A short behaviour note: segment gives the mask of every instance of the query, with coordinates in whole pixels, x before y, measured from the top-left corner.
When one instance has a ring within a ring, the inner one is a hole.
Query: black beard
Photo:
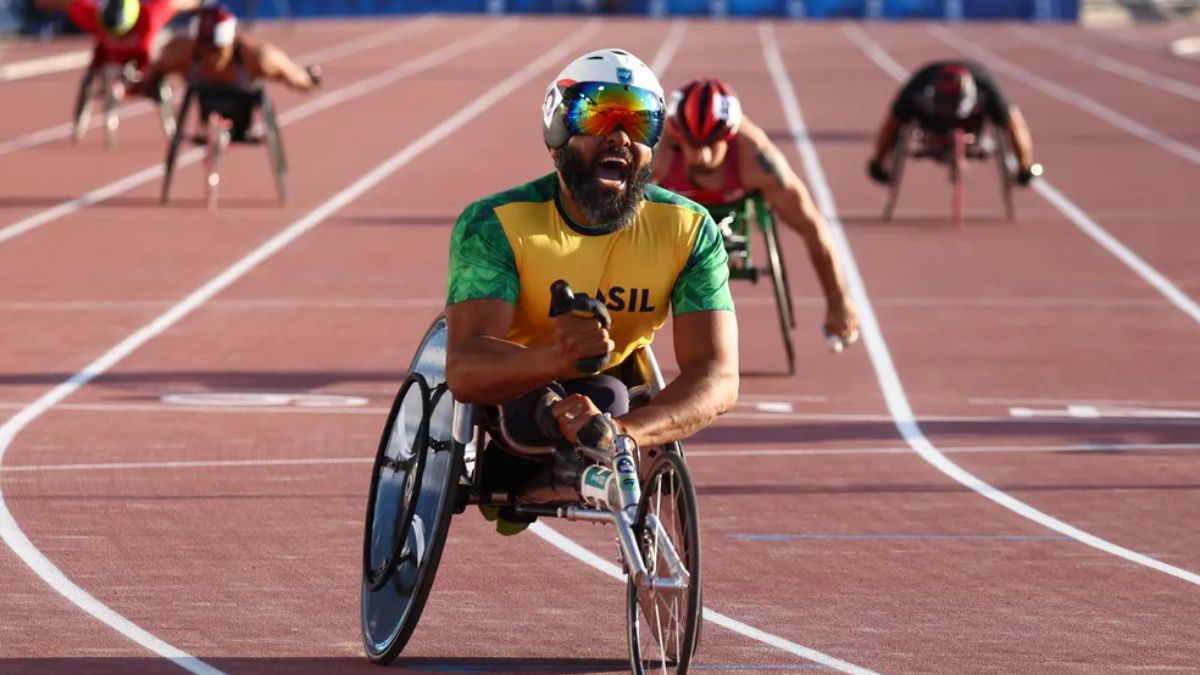
[[[567,147],[561,147],[555,159],[555,166],[576,203],[591,222],[609,232],[614,232],[625,228],[632,224],[641,206],[646,188],[652,178],[652,168],[648,166],[628,170],[624,187],[619,193],[602,188],[596,176],[600,158],[605,155],[599,152],[589,167],[582,154]],[[632,168],[634,159],[631,152],[626,151],[625,156]]]

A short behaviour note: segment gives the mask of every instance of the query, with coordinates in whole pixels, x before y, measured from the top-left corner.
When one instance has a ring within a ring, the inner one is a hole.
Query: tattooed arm
[[[747,120],[743,120],[738,136],[740,147],[740,166],[743,183],[748,189],[759,191],[782,220],[802,237],[827,300],[825,327],[830,333],[848,337],[857,331],[857,317],[855,308],[846,290],[844,278],[827,223],[816,206],[806,187],[762,129]]]

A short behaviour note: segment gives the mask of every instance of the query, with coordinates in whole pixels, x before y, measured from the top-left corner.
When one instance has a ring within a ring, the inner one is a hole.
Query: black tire
[[[782,247],[779,236],[779,231],[778,222],[774,221],[769,229],[770,231],[770,237],[774,239],[776,249],[780,251],[779,265],[783,286],[785,293],[788,324],[793,331],[796,327],[796,318],[787,270],[786,261],[786,256],[782,256]]]
[[[779,246],[778,237],[768,234],[764,237],[768,252],[768,271],[770,272],[782,337],[786,355],[789,374],[795,374],[795,360],[794,347],[792,343],[790,314],[788,310],[788,300],[790,293],[783,271],[782,253]]]
[[[688,587],[681,591],[641,590],[631,579],[627,586],[627,633],[632,672],[638,675],[648,672],[686,674],[698,650],[702,609],[700,539],[697,501],[693,483],[682,456],[674,452],[664,452],[655,460],[645,484],[634,524],[634,532],[649,572],[654,577],[664,564],[662,555],[655,552],[658,538],[647,524],[647,514],[652,513],[658,517],[689,576]],[[663,614],[670,614],[664,625]],[[647,630],[640,624],[644,618]]]
[[[898,198],[902,182],[903,174],[909,150],[912,131],[910,126],[905,125],[898,130],[897,137],[892,149],[890,180],[882,218],[886,223],[891,220]]]
[[[287,165],[283,147],[282,137],[273,105],[269,97],[263,92],[262,97],[261,110],[265,131],[265,137],[278,196],[281,203],[286,204],[289,197],[289,192],[287,180]]]
[[[170,140],[164,166],[164,177],[160,196],[160,200],[163,204],[168,201],[176,162],[180,145],[185,134],[185,121],[191,103],[195,96],[195,90],[189,85],[186,90],[184,98],[177,112],[174,134]]]
[[[998,132],[994,128],[990,131],[994,136],[996,149],[995,156],[1001,182],[1001,194],[1007,221],[1011,223],[1015,220],[1015,210],[1013,202],[1012,191],[1015,171],[1012,165],[1009,145],[1002,131]]]
[[[454,401],[443,384],[431,393],[426,426],[427,430],[422,471],[413,504],[413,516],[404,528],[406,538],[395,558],[395,566],[377,590],[372,590],[371,578],[366,574],[368,544],[364,543],[364,573],[361,595],[361,618],[364,649],[370,661],[382,664],[389,664],[402,652],[416,627],[434,581],[455,505],[456,491],[462,471],[464,447],[451,438]],[[368,519],[365,536],[370,542],[374,523]],[[368,509],[375,503],[374,476]],[[380,445],[386,445],[386,435]]]

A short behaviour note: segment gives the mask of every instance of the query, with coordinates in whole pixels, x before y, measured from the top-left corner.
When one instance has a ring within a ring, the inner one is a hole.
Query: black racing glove
[[[1029,167],[1020,169],[1017,174],[1016,179],[1019,185],[1023,186],[1027,186],[1034,177],[1042,176],[1043,168],[1039,163],[1032,163]]]
[[[883,185],[888,185],[891,181],[890,173],[885,169],[881,160],[873,159],[868,162],[868,173],[872,180]]]
[[[304,69],[309,76],[312,82],[313,86],[320,86],[322,82],[322,71],[319,65],[309,65]]]

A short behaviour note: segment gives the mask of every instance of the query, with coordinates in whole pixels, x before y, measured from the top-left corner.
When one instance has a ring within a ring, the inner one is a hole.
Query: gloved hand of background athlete
[[[1033,178],[1041,176],[1043,172],[1042,164],[1034,162],[1029,167],[1020,169],[1017,174],[1016,179],[1019,185],[1023,186],[1027,186]]]
[[[881,160],[877,159],[871,159],[868,164],[868,173],[872,180],[880,184],[885,185],[889,184],[891,180],[890,173],[885,169]]]
[[[305,70],[309,76],[313,86],[320,86],[322,83],[322,71],[319,65],[310,65],[305,68]]]

